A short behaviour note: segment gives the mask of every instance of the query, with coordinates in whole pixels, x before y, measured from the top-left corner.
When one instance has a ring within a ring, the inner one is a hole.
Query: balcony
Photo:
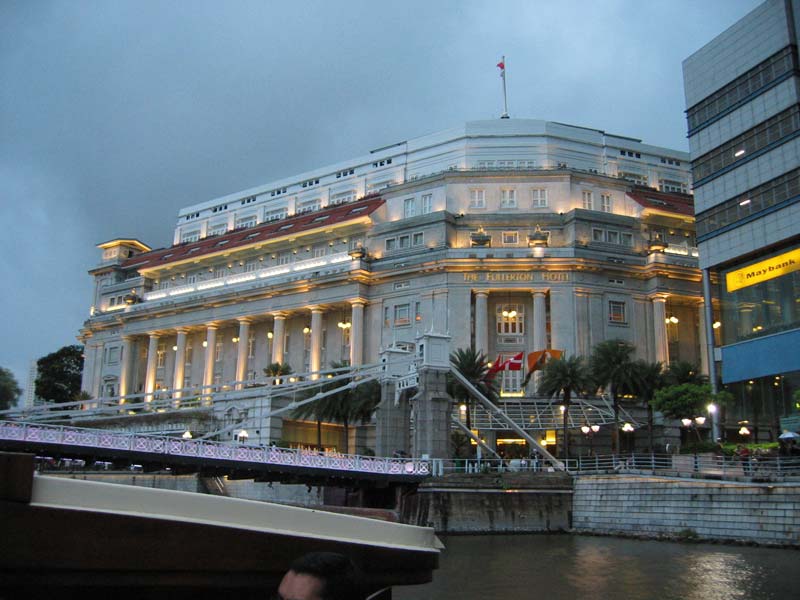
[[[146,306],[173,300],[181,300],[200,293],[205,297],[210,293],[232,290],[252,289],[269,286],[291,280],[297,276],[318,270],[322,270],[329,273],[349,271],[354,260],[349,253],[345,252],[252,271],[235,273],[224,277],[201,281],[196,283],[152,291],[144,294],[144,303],[128,307],[128,310],[136,310]]]

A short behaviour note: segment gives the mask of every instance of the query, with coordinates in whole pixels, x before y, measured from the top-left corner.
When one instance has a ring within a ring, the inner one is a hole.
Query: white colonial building
[[[688,154],[596,130],[537,120],[503,119],[477,122],[371,151],[366,155],[180,210],[172,246],[154,250],[134,239],[117,239],[101,244],[102,262],[90,271],[96,282],[90,317],[79,335],[86,347],[83,388],[95,398],[157,393],[158,389],[233,387],[261,377],[267,364],[285,361],[297,372],[314,372],[340,361],[354,365],[377,362],[382,347],[412,347],[419,332],[432,330],[449,334],[451,349],[476,347],[492,359],[551,347],[586,356],[599,341],[618,337],[636,343],[638,357],[652,360],[682,359],[708,365],[700,333],[703,328],[702,296],[696,249]],[[285,420],[280,439],[293,443],[310,442],[309,429]],[[522,372],[507,371],[502,378],[503,395],[515,397],[534,392],[520,389]]]

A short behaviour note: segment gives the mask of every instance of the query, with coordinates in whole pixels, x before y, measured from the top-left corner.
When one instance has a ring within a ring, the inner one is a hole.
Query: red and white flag
[[[500,356],[498,355],[497,359],[487,371],[486,377],[492,377],[498,372],[504,369],[507,361],[502,361]]]
[[[517,371],[522,370],[524,354],[524,352],[521,352],[516,355],[510,358],[505,362],[504,366],[504,370]]]
[[[505,76],[505,65],[504,60],[501,60],[498,64],[497,62],[497,67],[501,69],[500,75],[503,79]]]

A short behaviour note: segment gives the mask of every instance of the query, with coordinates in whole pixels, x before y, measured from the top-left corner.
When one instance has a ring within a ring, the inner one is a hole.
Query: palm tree
[[[631,343],[618,339],[612,339],[600,343],[595,346],[590,360],[591,369],[596,385],[604,387],[609,387],[613,405],[614,421],[614,427],[612,431],[612,452],[617,453],[619,446],[619,396],[626,390],[634,389],[633,369],[631,357],[635,349]]]
[[[686,361],[673,361],[668,365],[666,374],[667,380],[670,385],[678,385],[686,383],[697,385],[702,385],[708,382],[708,377],[701,373],[697,365]]]
[[[263,369],[264,374],[268,377],[273,378],[277,378],[281,376],[290,374],[294,371],[289,364],[285,363],[280,363],[276,362],[268,364],[266,368]]]
[[[551,360],[544,366],[538,388],[541,393],[546,395],[563,394],[563,400],[564,410],[562,415],[563,421],[563,433],[564,443],[563,459],[569,459],[568,417],[572,394],[582,392],[591,387],[593,382],[589,369],[584,358],[579,356]]]
[[[649,362],[640,359],[633,362],[633,380],[634,387],[632,391],[639,399],[643,401],[647,409],[648,431],[648,440],[650,452],[653,452],[653,413],[652,400],[656,391],[665,385],[665,376],[662,363],[658,362]]]
[[[349,431],[350,425],[364,422],[371,417],[380,402],[380,385],[375,381],[371,381],[352,387],[344,387],[354,380],[348,377],[338,379],[334,382],[323,383],[318,387],[317,392],[329,392],[341,388],[325,397],[296,408],[292,413],[293,418],[304,419],[313,418],[317,424],[317,449],[322,450],[321,431],[322,422],[337,422],[343,424],[345,437],[345,452],[349,451]],[[344,363],[332,363],[331,368],[336,369],[341,369],[348,366]]]
[[[450,356],[450,362],[462,375],[488,399],[493,402],[497,401],[498,395],[494,380],[494,375],[489,373],[486,355],[471,348],[463,349],[457,349]],[[449,376],[447,386],[448,392],[455,401],[463,403],[467,406],[466,417],[466,427],[471,430],[471,407],[474,401],[467,389],[456,380]]]

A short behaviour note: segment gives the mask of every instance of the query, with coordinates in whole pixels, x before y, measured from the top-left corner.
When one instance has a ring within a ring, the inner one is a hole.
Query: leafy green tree
[[[655,393],[652,403],[654,409],[673,419],[692,418],[705,413],[706,407],[712,398],[711,389],[708,384],[701,384],[683,383],[662,388]]]
[[[565,358],[551,360],[544,366],[539,384],[539,392],[546,395],[562,394],[565,409],[562,414],[563,424],[563,459],[569,459],[569,443],[568,420],[569,409],[573,393],[580,393],[593,387],[593,380],[588,366],[584,358],[579,355]]]
[[[669,385],[677,385],[686,383],[700,385],[708,383],[708,377],[700,372],[699,367],[695,364],[685,361],[673,361],[668,365],[666,375],[666,383]]]
[[[465,349],[461,348],[450,354],[450,362],[470,383],[488,399],[493,402],[497,401],[498,395],[493,374],[489,374],[489,369],[486,356],[482,353],[470,348]],[[474,400],[466,388],[449,374],[447,387],[448,392],[453,399],[460,403],[464,403],[467,407],[466,416],[466,427],[471,430],[471,410]]]
[[[79,345],[69,345],[62,348],[37,360],[38,374],[35,384],[35,393],[39,398],[56,403],[62,403],[74,401],[80,392],[81,380],[84,359],[83,354],[83,347]]]
[[[618,339],[612,339],[600,343],[595,346],[590,360],[590,366],[596,385],[604,387],[608,386],[612,398],[614,418],[614,426],[612,432],[612,452],[617,453],[619,446],[619,399],[622,394],[634,388],[633,365],[632,356],[635,349],[631,343]]]
[[[0,410],[7,410],[15,403],[22,392],[12,372],[8,369],[0,367]]]
[[[632,393],[636,396],[645,404],[647,411],[648,433],[648,443],[651,453],[654,448],[653,437],[654,421],[652,401],[654,395],[656,391],[665,386],[665,376],[662,362],[649,362],[641,359],[633,362],[633,369],[632,382],[633,386]]]

